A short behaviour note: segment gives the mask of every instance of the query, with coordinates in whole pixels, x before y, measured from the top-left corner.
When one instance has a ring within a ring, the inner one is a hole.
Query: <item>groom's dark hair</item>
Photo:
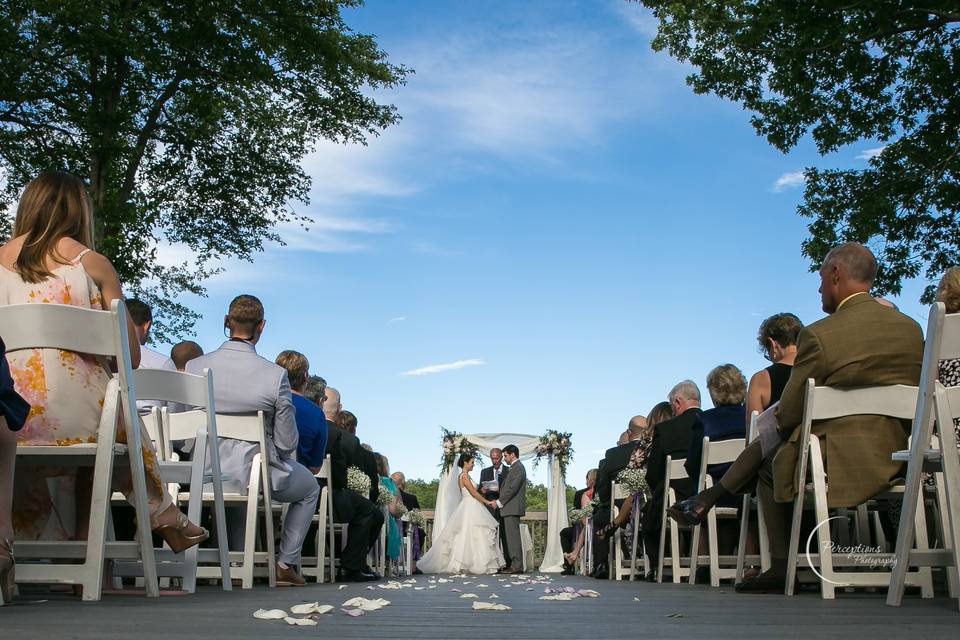
[[[509,453],[514,456],[519,457],[519,451],[518,447],[512,444],[507,444],[503,449],[503,453]]]

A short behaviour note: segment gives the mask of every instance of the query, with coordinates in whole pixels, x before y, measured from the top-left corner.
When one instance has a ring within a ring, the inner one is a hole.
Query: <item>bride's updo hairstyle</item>
[[[467,461],[472,460],[473,456],[467,453],[462,453],[459,457],[457,463],[458,468],[463,468]]]

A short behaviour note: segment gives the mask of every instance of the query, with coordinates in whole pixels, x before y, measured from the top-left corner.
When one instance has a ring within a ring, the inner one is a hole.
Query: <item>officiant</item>
[[[481,470],[480,481],[478,488],[479,493],[486,499],[496,501],[500,496],[499,490],[501,481],[509,469],[503,462],[502,450],[499,448],[492,448],[489,453],[492,465]],[[505,530],[503,526],[502,520],[495,509],[488,507],[488,510],[497,518],[500,525],[501,548],[506,549],[505,534]]]

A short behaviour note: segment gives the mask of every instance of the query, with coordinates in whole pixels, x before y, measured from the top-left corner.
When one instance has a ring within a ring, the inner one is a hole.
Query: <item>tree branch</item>
[[[138,136],[131,159],[127,167],[121,192],[122,201],[128,199],[134,190],[137,172],[150,139],[157,127],[166,104],[175,94],[184,78],[182,75],[178,74],[171,80],[153,102],[146,116],[145,123]]]

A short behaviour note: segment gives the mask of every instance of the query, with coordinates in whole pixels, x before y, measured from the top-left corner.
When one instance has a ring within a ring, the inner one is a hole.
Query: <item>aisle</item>
[[[418,576],[415,584],[402,589],[366,589],[365,585],[312,585],[299,589],[269,589],[265,587],[227,593],[208,586],[193,596],[168,596],[152,602],[133,596],[107,596],[102,603],[83,603],[76,599],[37,593],[21,599],[22,604],[0,608],[0,637],[39,640],[135,638],[139,640],[189,640],[193,638],[243,640],[314,638],[428,639],[501,637],[522,639],[681,638],[735,639],[772,637],[901,639],[905,636],[929,638],[954,637],[959,622],[954,603],[943,597],[924,601],[911,595],[900,610],[886,607],[880,594],[840,594],[835,602],[825,602],[811,592],[794,597],[737,595],[732,588],[600,581],[584,578],[561,579],[556,575],[551,583],[507,586],[496,577],[472,577],[431,584],[432,576]],[[291,626],[280,620],[257,620],[251,615],[258,609],[286,609],[296,604],[315,601],[335,606],[334,612],[319,617],[317,626]],[[341,611],[343,603],[357,596],[370,599],[384,598],[390,605],[354,618]],[[598,591],[598,598],[579,597],[568,601],[541,601],[545,588],[558,589],[565,586]],[[501,603],[511,608],[505,611],[475,611],[474,601]],[[473,592],[478,599],[460,597]]]

